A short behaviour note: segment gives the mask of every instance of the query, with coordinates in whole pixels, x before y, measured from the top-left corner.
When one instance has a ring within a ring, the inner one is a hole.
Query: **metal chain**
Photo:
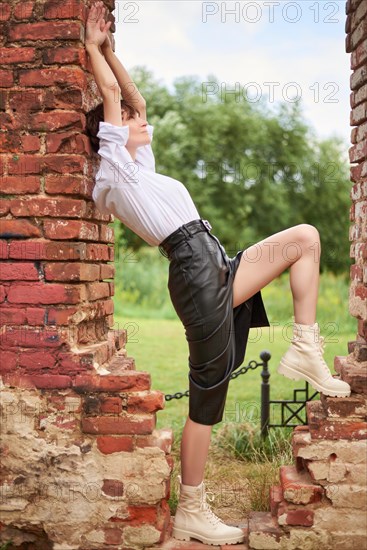
[[[260,366],[264,366],[264,363],[259,363],[255,360],[251,360],[247,366],[244,366],[234,372],[230,375],[230,380],[233,379],[237,378],[239,375],[244,374],[249,370],[254,370]],[[188,397],[189,395],[189,390],[187,390],[183,393],[181,392],[177,392],[174,394],[165,394],[165,401],[169,401],[173,399],[180,399],[183,397]]]

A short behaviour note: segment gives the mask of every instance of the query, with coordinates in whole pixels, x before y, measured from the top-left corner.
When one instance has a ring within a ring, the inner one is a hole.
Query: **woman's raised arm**
[[[104,18],[103,19],[105,8],[102,2],[96,2],[89,10],[86,26],[86,30],[85,47],[89,56],[92,69],[96,83],[102,95],[104,94],[106,90],[110,90],[114,86],[116,82],[115,76],[99,48],[104,42],[106,39],[108,30],[111,25],[111,22],[105,23]]]
[[[112,49],[111,43],[108,34],[105,41],[101,46],[101,49],[109,66],[113,72],[120,88],[123,99],[139,110],[144,119],[144,113],[146,106],[146,101],[140,93],[136,85],[131,78],[125,68]]]

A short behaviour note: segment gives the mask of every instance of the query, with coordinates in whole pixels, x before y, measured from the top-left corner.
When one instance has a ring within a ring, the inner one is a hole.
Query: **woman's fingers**
[[[103,43],[106,37],[107,32],[112,24],[112,20],[106,23],[104,17],[106,9],[102,1],[97,1],[92,5],[88,14],[87,27],[87,35],[88,39],[92,39],[101,44]]]
[[[87,22],[90,27],[96,29],[102,30],[103,19],[105,8],[102,2],[96,2],[90,9],[88,16]]]

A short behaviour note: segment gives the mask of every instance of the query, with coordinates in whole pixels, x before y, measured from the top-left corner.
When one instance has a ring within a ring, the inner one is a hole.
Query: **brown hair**
[[[86,117],[86,131],[91,143],[92,148],[94,152],[98,153],[99,145],[99,139],[97,136],[99,129],[99,123],[104,120],[104,115],[103,100],[94,108],[87,112]],[[140,116],[139,110],[134,107],[129,103],[125,100],[121,99],[120,101],[121,105],[121,110],[128,113],[128,119],[133,118],[137,112]]]

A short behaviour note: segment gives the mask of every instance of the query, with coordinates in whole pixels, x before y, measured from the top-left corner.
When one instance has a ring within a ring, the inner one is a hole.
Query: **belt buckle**
[[[213,228],[212,227],[209,222],[210,221],[206,220],[202,219],[202,222],[204,226],[205,226],[208,231],[209,231]]]

